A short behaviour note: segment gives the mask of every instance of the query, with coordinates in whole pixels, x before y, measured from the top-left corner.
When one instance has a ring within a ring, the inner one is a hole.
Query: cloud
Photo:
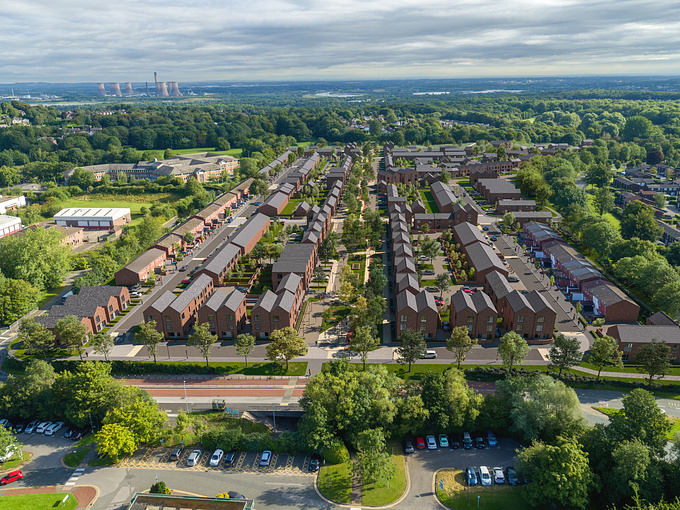
[[[668,1],[552,0],[432,0],[350,0],[339,2],[316,0],[118,0],[106,3],[77,0],[24,0],[0,5],[0,82],[151,81],[153,71],[158,71],[160,79],[181,81],[234,80],[405,78],[619,73],[624,74],[677,74],[680,62],[680,3]]]

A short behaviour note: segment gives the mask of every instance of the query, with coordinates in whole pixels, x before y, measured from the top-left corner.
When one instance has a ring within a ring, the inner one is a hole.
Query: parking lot
[[[179,461],[170,461],[173,448],[158,447],[156,448],[141,448],[131,456],[127,457],[120,463],[118,467],[164,470],[204,471],[232,473],[252,473],[308,475],[312,477],[315,473],[309,472],[309,463],[312,457],[301,455],[291,455],[284,453],[272,453],[271,461],[269,466],[259,466],[261,452],[237,452],[233,466],[226,466],[223,460],[217,468],[209,466],[210,458],[213,452],[198,448],[188,447],[184,449]],[[187,466],[187,458],[196,449],[201,450],[202,454],[197,465],[192,467]]]

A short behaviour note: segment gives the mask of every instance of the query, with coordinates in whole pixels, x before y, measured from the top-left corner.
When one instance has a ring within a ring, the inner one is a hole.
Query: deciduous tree
[[[641,346],[634,360],[639,364],[638,370],[642,373],[646,373],[649,377],[647,382],[651,385],[655,377],[662,378],[669,372],[671,367],[670,360],[671,348],[663,341],[655,339],[650,342]]]
[[[138,398],[135,402],[127,406],[110,410],[105,417],[103,421],[104,424],[119,424],[132,432],[136,444],[148,444],[152,443],[159,437],[161,432],[167,421],[167,417],[166,413],[160,410],[157,403],[154,400]]]
[[[206,361],[206,366],[209,366],[209,362],[211,349],[218,338],[210,332],[210,324],[206,322],[195,326],[193,334],[188,338],[188,345],[196,347],[202,355]]]
[[[604,336],[595,338],[595,339],[585,359],[598,369],[597,379],[599,379],[602,369],[609,366],[623,368],[622,355],[623,353],[619,350],[615,339],[609,336]]]
[[[116,423],[112,423],[103,426],[100,431],[96,433],[96,438],[98,442],[97,449],[98,453],[103,454],[108,454],[112,461],[116,463],[120,461],[122,457],[133,454],[137,448],[137,444],[134,439],[134,435],[132,431],[120,424]]]
[[[270,335],[270,343],[267,347],[267,358],[273,361],[281,364],[285,361],[286,371],[289,369],[289,361],[297,357],[307,355],[308,349],[304,338],[300,337],[292,327],[285,327],[285,328],[272,331]]]
[[[397,361],[401,364],[405,364],[408,363],[409,371],[410,373],[412,363],[413,363],[422,358],[426,352],[426,345],[422,333],[408,329],[400,333],[399,341],[399,345],[396,350],[398,357]]]
[[[521,364],[526,357],[530,353],[530,348],[526,340],[518,334],[512,331],[509,331],[501,337],[498,349],[498,353],[502,360],[504,365],[511,369],[513,365]]]
[[[361,326],[356,328],[351,338],[350,346],[351,350],[358,352],[363,364],[363,369],[365,370],[367,358],[370,352],[378,346],[378,339],[372,335],[372,331],[370,326]]]
[[[477,340],[470,338],[467,328],[464,326],[454,327],[450,337],[447,341],[446,349],[453,353],[454,358],[457,362],[457,368],[460,369],[460,365],[464,360],[468,352],[477,344]]]
[[[108,334],[100,332],[94,335],[91,340],[91,344],[95,353],[105,356],[105,361],[108,361],[108,356],[112,351],[114,344],[113,338]]]
[[[163,334],[156,330],[157,323],[154,319],[145,323],[139,324],[139,329],[137,333],[135,333],[135,340],[146,347],[150,356],[152,355],[154,359],[154,363],[157,363],[158,345],[164,338]]]
[[[78,349],[81,361],[83,360],[82,353],[80,349],[87,339],[88,329],[76,316],[70,315],[58,320],[55,326],[54,330],[60,341],[64,345],[73,348]]]
[[[247,368],[248,362],[248,357],[253,350],[254,349],[256,340],[252,335],[248,334],[239,334],[236,340],[235,345],[237,352],[240,356],[244,356],[246,365]]]
[[[562,334],[558,334],[554,339],[548,354],[548,358],[550,362],[550,366],[559,369],[558,375],[561,375],[563,370],[579,364],[582,358],[582,354],[580,350],[580,343],[577,337],[568,337]]]

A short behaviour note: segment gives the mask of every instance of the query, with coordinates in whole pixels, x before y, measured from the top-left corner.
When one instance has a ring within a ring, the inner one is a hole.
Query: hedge
[[[347,447],[341,439],[336,437],[332,441],[332,445],[324,449],[321,454],[327,464],[341,464],[349,461],[350,457]]]

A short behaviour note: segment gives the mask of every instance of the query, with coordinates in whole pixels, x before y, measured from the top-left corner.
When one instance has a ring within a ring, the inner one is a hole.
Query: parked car
[[[416,439],[416,448],[420,450],[425,449],[426,447],[425,441],[423,437],[421,436],[417,436]]]
[[[25,427],[25,424],[23,423],[17,423],[13,428],[14,432],[18,434],[18,433],[22,433]]]
[[[437,273],[433,270],[425,270],[421,273],[424,275],[434,275]]]
[[[443,321],[442,323],[442,327],[443,331],[448,332],[452,330],[452,329],[451,325],[449,321]]]
[[[486,486],[490,486],[492,482],[490,474],[488,468],[485,466],[480,466],[479,469],[479,476],[481,485]]]
[[[436,287],[432,286],[428,286],[424,289],[427,290],[429,292],[439,292],[439,289]]]
[[[461,445],[460,438],[461,437],[457,434],[452,434],[449,436],[449,440],[451,448],[455,449],[459,449]]]
[[[60,421],[55,423],[54,423],[49,427],[45,429],[45,435],[48,436],[52,436],[62,428],[64,424],[65,423]]]
[[[443,299],[439,297],[435,297],[434,299],[437,306],[442,306],[444,305],[444,301]]]
[[[492,471],[493,471],[493,480],[495,484],[503,484],[505,483],[505,479],[503,471],[501,467],[494,467]]]
[[[256,206],[260,206],[261,204],[261,202],[255,202],[254,205]]]
[[[485,432],[488,445],[491,447],[495,447],[497,444],[496,436],[495,435],[491,430],[487,429]]]
[[[489,231],[489,226],[484,226],[482,227],[484,231]]]
[[[71,436],[71,439],[75,441],[79,441],[81,439],[86,435],[87,435],[87,429],[78,428]]]
[[[269,466],[271,461],[272,452],[268,450],[264,450],[262,454],[260,460],[260,466]]]
[[[11,422],[7,419],[1,419],[0,421],[0,425],[8,429],[12,427],[12,426]]]
[[[404,442],[404,452],[407,453],[414,453],[415,450],[414,449],[413,443],[411,440],[407,440],[405,441]]]
[[[318,471],[320,466],[320,462],[318,458],[314,457],[310,460],[309,467],[310,468],[308,468],[310,472],[316,472]]]
[[[44,433],[47,428],[52,425],[52,422],[51,421],[47,421],[39,424],[36,429],[36,433]]]
[[[473,445],[472,439],[470,433],[468,432],[464,432],[462,441],[464,449],[471,449]]]
[[[447,448],[449,447],[449,443],[448,438],[446,434],[440,434],[438,438],[439,440],[439,444],[441,448]]]
[[[181,281],[181,284],[188,284],[190,283],[192,279],[190,278],[186,278]]]
[[[419,255],[418,258],[420,260],[429,260],[429,257],[428,257],[424,255]]]
[[[519,484],[519,478],[516,471],[513,467],[507,467],[506,472],[507,477],[506,477],[509,484],[514,486]]]
[[[427,436],[426,437],[427,447],[430,451],[437,448],[437,443],[434,435],[429,435]]]
[[[183,452],[183,448],[182,447],[178,447],[173,450],[173,451],[170,456],[170,461],[178,461],[180,458]]]
[[[202,454],[201,450],[194,450],[189,456],[187,460],[187,466],[196,466],[198,463],[200,459]]]
[[[179,271],[181,272],[185,272],[187,270],[187,266],[186,265],[181,267],[180,267]]]
[[[432,350],[427,350],[425,354],[421,359],[433,359],[437,358],[437,354],[436,351]]]
[[[467,467],[466,470],[466,478],[468,486],[476,486],[478,482],[477,483],[477,478],[476,471],[474,467]]]
[[[495,236],[491,236],[491,240],[493,241],[497,241],[497,237]]]
[[[224,451],[220,449],[216,449],[213,454],[211,458],[209,463],[211,467],[217,467],[221,461],[224,455]]]
[[[11,472],[6,475],[1,479],[0,480],[0,486],[3,486],[9,483],[14,482],[20,480],[24,478],[24,474],[21,470],[17,470],[12,472]]]
[[[131,299],[141,299],[142,295],[140,292],[131,292],[129,295]]]
[[[30,422],[26,427],[24,431],[24,433],[29,434],[33,433],[37,427],[40,423],[40,420],[35,419]]]
[[[236,452],[231,452],[225,455],[224,465],[227,466],[233,466],[235,462],[236,458]]]
[[[486,445],[485,446],[484,438],[480,435],[476,435],[474,439],[474,443],[476,448],[479,449],[484,449]]]

